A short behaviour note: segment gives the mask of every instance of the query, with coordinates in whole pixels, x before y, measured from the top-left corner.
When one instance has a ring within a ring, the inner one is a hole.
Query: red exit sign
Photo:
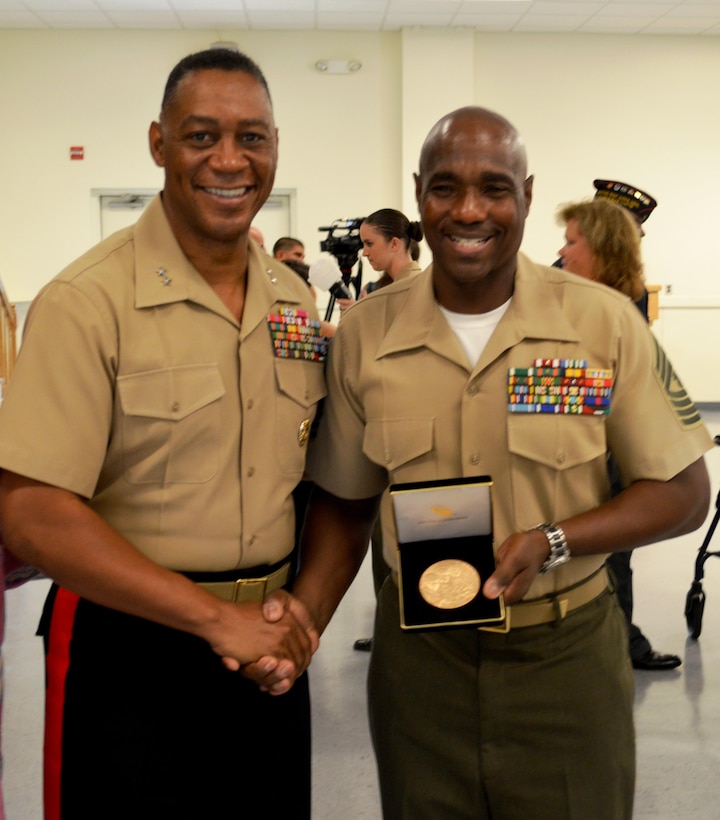
[[[70,146],[70,160],[84,160],[84,146]]]

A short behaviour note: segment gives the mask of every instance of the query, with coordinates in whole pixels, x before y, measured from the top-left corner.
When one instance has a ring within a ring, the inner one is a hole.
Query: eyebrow
[[[199,125],[213,126],[219,123],[219,119],[209,116],[197,115],[191,114],[183,120],[181,124],[183,127]],[[273,126],[266,120],[258,118],[240,119],[237,124],[245,128],[261,128],[271,132]]]
[[[512,175],[502,172],[486,171],[479,176],[480,180],[485,183],[490,182],[498,182],[509,183],[515,185],[516,181]],[[440,171],[430,174],[428,182],[437,182],[454,181],[458,179],[460,175],[451,171]]]

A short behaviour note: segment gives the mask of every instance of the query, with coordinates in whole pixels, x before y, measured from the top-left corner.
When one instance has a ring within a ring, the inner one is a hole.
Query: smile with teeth
[[[469,248],[477,248],[487,243],[490,239],[490,237],[477,237],[471,238],[455,236],[451,236],[452,241],[462,247]]]
[[[205,190],[209,193],[224,198],[232,198],[243,195],[248,191],[247,187],[241,187],[229,189],[215,188],[207,187]]]

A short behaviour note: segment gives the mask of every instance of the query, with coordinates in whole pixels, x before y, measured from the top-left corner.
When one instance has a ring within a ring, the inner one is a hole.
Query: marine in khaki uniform
[[[0,415],[0,507],[5,538],[11,550],[55,579],[42,620],[47,652],[47,699],[45,757],[45,817],[129,818],[258,816],[271,793],[275,809],[286,816],[310,817],[309,710],[305,675],[289,693],[274,698],[237,670],[254,661],[283,693],[308,664],[318,638],[299,602],[272,610],[272,624],[260,611],[264,595],[289,583],[294,534],[292,491],[302,477],[310,427],[324,392],[323,350],[315,308],[304,283],[248,240],[249,225],[272,189],[277,159],[277,136],[267,84],[258,67],[245,56],[221,49],[188,56],[169,75],[159,121],[150,127],[151,156],[165,171],[165,187],[134,226],[113,235],[68,267],[40,293],[29,315],[21,356]]]
[[[317,488],[306,521],[302,570],[294,587],[321,631],[365,555],[369,527],[388,484],[490,476],[493,482],[493,516],[498,568],[482,581],[482,595],[491,600],[503,594],[508,611],[504,632],[471,627],[413,632],[401,630],[395,575],[381,589],[369,675],[369,709],[385,818],[394,820],[563,819],[630,820],[634,790],[633,677],[625,645],[623,616],[609,587],[603,559],[611,551],[640,546],[690,531],[702,524],[709,505],[709,482],[702,455],[713,444],[696,411],[632,302],[618,293],[565,272],[537,265],[518,252],[533,192],[522,141],[513,126],[494,112],[470,107],[448,114],[432,129],[422,149],[416,187],[424,233],[434,258],[427,271],[364,299],[342,320],[328,360],[328,397],[309,469]],[[575,401],[567,369],[561,377],[568,413],[550,396],[528,399],[518,372],[532,376],[532,367],[582,369],[583,377],[603,380],[600,391]],[[608,451],[616,457],[627,489],[611,501],[606,464]],[[392,569],[397,566],[395,533],[385,529],[385,556]]]

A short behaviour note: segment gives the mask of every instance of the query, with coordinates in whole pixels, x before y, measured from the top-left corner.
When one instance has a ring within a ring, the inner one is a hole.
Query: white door
[[[97,199],[99,211],[100,238],[103,239],[116,231],[135,223],[156,192],[148,189],[113,189],[111,190],[92,190],[92,195]],[[294,200],[294,191],[284,190],[272,193],[252,223],[264,233],[266,251],[271,254],[273,244],[279,237],[292,235],[292,207]]]

